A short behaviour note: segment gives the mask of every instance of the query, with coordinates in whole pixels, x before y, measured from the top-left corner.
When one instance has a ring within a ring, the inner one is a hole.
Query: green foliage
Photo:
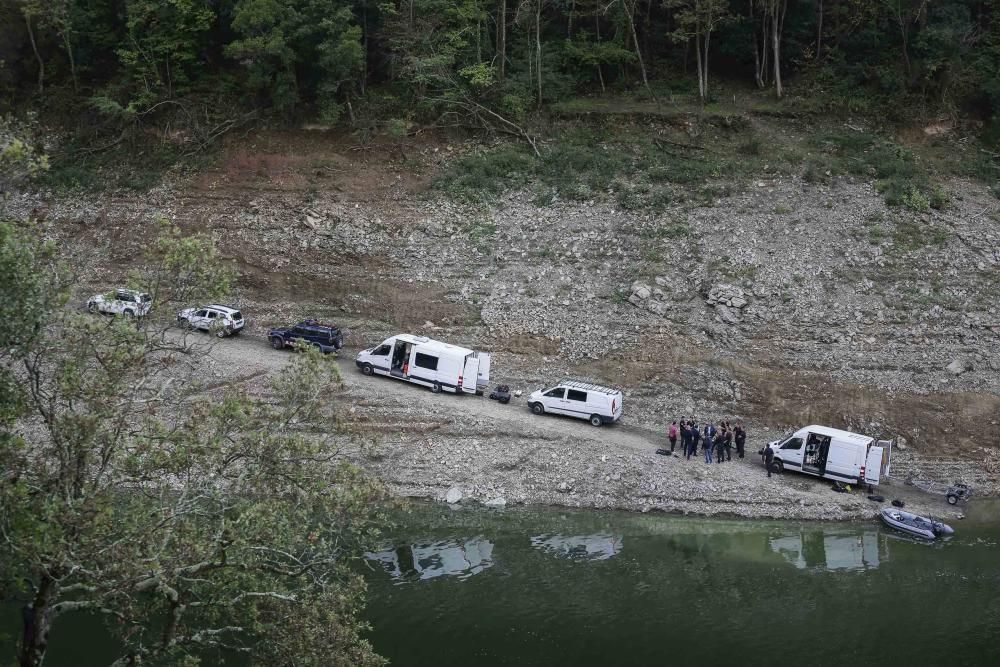
[[[535,183],[539,202],[545,204],[557,197],[564,200],[585,200],[610,196],[621,208],[629,210],[644,209],[661,210],[684,195],[671,193],[671,186],[688,186],[724,176],[740,177],[744,171],[753,168],[753,162],[731,159],[714,152],[687,151],[628,132],[600,134],[588,128],[564,132],[551,142],[537,159],[526,146],[506,143],[460,157],[449,165],[437,180],[437,187],[457,199],[465,201],[489,200],[511,189]]]
[[[24,137],[31,131],[30,124],[19,123],[8,117],[0,117],[0,197],[4,197],[11,188],[23,182],[40,176],[49,169],[49,161],[47,156],[29,144]]]
[[[831,176],[846,174],[875,179],[876,187],[890,206],[904,206],[915,211],[922,212],[934,208],[942,208],[947,202],[947,196],[940,187],[932,183],[926,169],[909,149],[866,132],[852,132],[841,134],[827,134],[811,138],[809,144],[820,153],[811,157],[807,162],[804,178],[808,181],[823,180]]]
[[[129,106],[143,108],[186,91],[197,77],[201,62],[200,54],[205,38],[215,19],[213,8],[206,0],[125,0],[127,40],[117,51],[127,77],[133,82],[135,92]]]
[[[361,637],[365,627],[358,617],[365,587],[352,562],[381,535],[383,486],[337,456],[336,429],[339,413],[332,400],[341,382],[334,362],[313,349],[302,350],[263,393],[249,394],[241,387],[212,392],[178,379],[204,354],[167,330],[177,307],[225,295],[231,275],[206,237],[185,235],[168,228],[154,242],[146,266],[132,279],[155,295],[151,314],[133,322],[91,316],[63,304],[73,276],[52,261],[51,248],[39,242],[34,229],[0,224],[0,307],[9,318],[0,329],[0,429],[0,577],[8,594],[31,602],[23,622],[21,664],[41,665],[48,641],[63,631],[57,619],[71,611],[102,615],[125,664],[171,664],[210,650],[246,651],[263,664],[377,665],[383,663]],[[14,437],[13,418],[37,425]]]

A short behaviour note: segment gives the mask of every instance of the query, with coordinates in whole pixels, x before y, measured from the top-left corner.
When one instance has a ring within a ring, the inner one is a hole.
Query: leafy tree
[[[712,34],[721,24],[729,19],[728,0],[665,0],[664,5],[673,10],[677,27],[671,35],[673,41],[686,42],[694,39],[700,98],[704,101],[708,94],[708,81],[710,42]]]
[[[241,62],[248,74],[248,88],[282,112],[291,111],[300,103],[306,90],[312,91],[323,119],[334,124],[339,118],[351,86],[344,86],[355,80],[361,72],[364,56],[361,45],[362,32],[350,5],[342,0],[296,0],[289,2],[274,0],[238,0],[234,8],[232,27],[239,37],[226,47],[227,54]]]
[[[383,523],[375,504],[385,496],[381,485],[342,460],[328,434],[338,415],[330,397],[340,381],[334,363],[307,349],[261,393],[187,386],[185,368],[207,353],[166,327],[174,307],[225,293],[230,274],[218,261],[209,240],[168,231],[155,242],[146,268],[135,275],[136,284],[151,290],[155,311],[133,323],[93,317],[66,306],[73,278],[29,225],[0,224],[0,379],[0,588],[23,599],[23,624],[17,660],[24,667],[42,665],[58,617],[81,612],[103,617],[122,654],[115,665],[175,663],[220,650],[251,654],[263,664],[375,665],[382,662],[360,636],[363,626],[357,617],[365,586],[350,564]]]
[[[215,14],[208,0],[125,0],[127,40],[117,51],[127,76],[139,88],[131,105],[146,107],[185,91],[194,80],[202,59],[203,39],[215,20]]]

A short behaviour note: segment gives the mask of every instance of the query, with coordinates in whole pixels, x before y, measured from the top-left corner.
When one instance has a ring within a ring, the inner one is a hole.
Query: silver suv
[[[237,334],[245,326],[245,321],[240,311],[231,307],[215,304],[211,304],[203,307],[185,309],[179,312],[177,316],[178,322],[187,327],[213,333],[220,338],[225,336]]]

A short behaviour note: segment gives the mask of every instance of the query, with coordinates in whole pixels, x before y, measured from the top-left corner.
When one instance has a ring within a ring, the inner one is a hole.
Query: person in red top
[[[670,425],[668,429],[668,438],[670,445],[670,449],[671,455],[674,451],[678,434],[677,422],[673,421]]]

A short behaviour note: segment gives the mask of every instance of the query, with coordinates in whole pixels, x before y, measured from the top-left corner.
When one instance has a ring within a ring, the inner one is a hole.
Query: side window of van
[[[417,353],[415,356],[415,366],[431,370],[437,370],[439,358],[433,356],[421,353]]]
[[[373,355],[382,356],[388,355],[391,350],[391,345],[381,345],[372,352]]]
[[[793,450],[797,450],[801,449],[803,442],[803,438],[792,438],[781,445],[780,449],[784,450],[787,449]]]
[[[565,390],[564,388],[556,388],[549,391],[544,394],[546,397],[559,398],[563,398]]]
[[[572,389],[568,389],[568,393],[567,398],[571,400],[583,402],[585,403],[587,400],[587,394],[585,391],[581,391]]]

